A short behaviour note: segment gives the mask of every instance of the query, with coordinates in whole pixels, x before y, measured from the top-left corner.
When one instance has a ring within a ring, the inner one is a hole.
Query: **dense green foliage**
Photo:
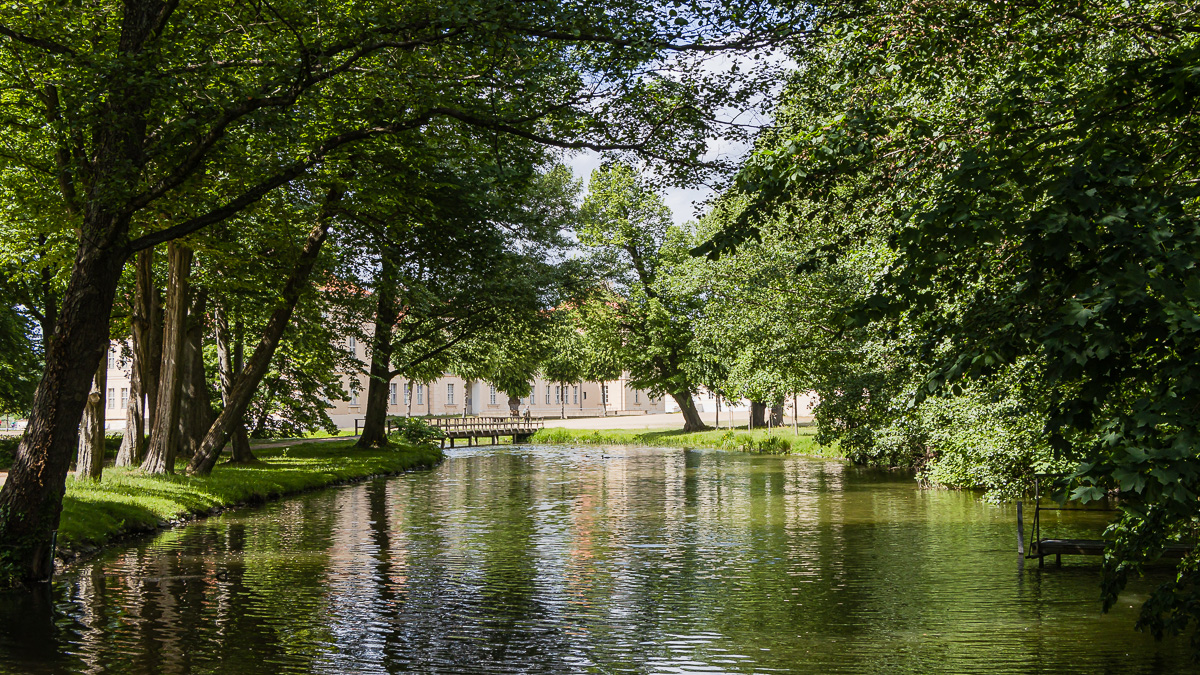
[[[434,442],[445,437],[445,433],[436,427],[429,424],[423,419],[416,417],[394,417],[390,419],[392,433],[404,443],[411,446],[432,446]]]
[[[698,267],[686,252],[694,244],[690,230],[675,226],[662,199],[630,166],[617,164],[602,167],[593,173],[584,203],[580,241],[591,249],[594,267],[604,270],[604,288],[583,310],[586,324],[598,332],[588,345],[594,369],[603,370],[604,361],[616,362],[631,373],[630,386],[649,390],[653,396],[672,395],[684,413],[685,431],[699,431],[703,426],[690,399],[698,390],[702,357],[693,347],[695,320],[703,303],[696,293]],[[607,350],[613,353],[608,359],[600,354]]]
[[[1035,5],[865,2],[825,23],[828,39],[793,52],[801,66],[781,105],[777,132],[764,138],[725,199],[729,207],[711,241],[697,251],[715,256],[736,246],[791,250],[799,277],[818,280],[850,265],[860,280],[828,325],[832,339],[808,342],[813,387],[823,395],[818,418],[824,436],[840,439],[848,455],[864,461],[916,464],[930,480],[1018,495],[1033,473],[1067,469],[1070,495],[1085,502],[1116,494],[1124,515],[1112,528],[1104,591],[1106,606],[1144,562],[1156,559],[1168,541],[1192,533],[1200,512],[1196,486],[1200,483],[1200,404],[1199,147],[1200,54],[1196,8],[1179,2],[1061,2]],[[1139,625],[1159,635],[1181,632],[1199,621],[1194,554],[1181,564],[1177,581],[1161,586],[1145,605]]]

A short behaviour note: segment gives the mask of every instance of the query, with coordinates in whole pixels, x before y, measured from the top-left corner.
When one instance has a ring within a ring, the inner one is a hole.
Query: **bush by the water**
[[[720,446],[724,449],[751,453],[784,455],[791,454],[792,449],[790,440],[777,436],[768,436],[758,439],[749,434],[737,433],[732,430],[727,430],[721,437]]]
[[[393,426],[392,433],[405,442],[413,445],[432,444],[445,436],[441,429],[430,425],[421,418],[411,417],[396,417],[389,419]]]

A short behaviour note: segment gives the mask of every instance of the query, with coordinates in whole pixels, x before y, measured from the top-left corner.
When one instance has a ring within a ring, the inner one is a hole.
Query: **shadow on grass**
[[[59,531],[60,548],[70,549],[84,544],[101,545],[122,534],[154,528],[161,521],[244,503],[256,503],[374,475],[391,474],[413,469],[433,467],[443,457],[437,448],[392,447],[368,451],[351,449],[349,444],[279,448],[259,455],[263,462],[250,465],[218,465],[210,476],[191,476],[183,473],[184,465],[177,465],[177,474],[147,475],[130,468],[106,469],[102,482],[68,481]]]

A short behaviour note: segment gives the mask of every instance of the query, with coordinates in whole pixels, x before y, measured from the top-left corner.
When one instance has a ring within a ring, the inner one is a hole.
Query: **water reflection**
[[[174,530],[75,570],[45,593],[0,600],[0,673],[246,673],[269,672],[375,673],[976,672],[1170,672],[1188,665],[1180,643],[1160,645],[1130,629],[1146,587],[1134,588],[1113,615],[1098,614],[1095,562],[1041,571],[1017,567],[1012,513],[962,493],[918,491],[906,477],[854,470],[842,464],[703,451],[539,447],[459,450],[436,471],[332,490]],[[1082,533],[1098,523],[1066,514],[1053,525],[1065,534]]]

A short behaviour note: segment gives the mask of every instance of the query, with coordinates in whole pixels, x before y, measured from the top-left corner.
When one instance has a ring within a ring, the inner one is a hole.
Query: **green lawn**
[[[687,432],[676,430],[653,431],[645,430],[596,430],[545,428],[535,433],[530,442],[535,443],[560,444],[582,443],[682,447],[705,447],[752,452],[769,452],[775,454],[796,454],[828,458],[842,458],[835,446],[822,446],[815,443],[815,429],[801,428],[796,436],[791,429],[756,429],[750,432],[744,428],[733,430],[722,429],[697,432]]]
[[[209,477],[194,477],[182,473],[185,464],[180,461],[175,475],[149,476],[134,469],[106,467],[101,482],[77,481],[68,477],[58,537],[59,550],[77,550],[85,546],[100,546],[123,534],[154,529],[159,523],[190,514],[208,513],[214,509],[245,503],[259,502],[372,475],[396,473],[411,469],[431,467],[442,459],[440,449],[399,446],[378,450],[359,450],[349,441],[307,444],[255,451],[263,463],[250,466],[218,465]]]

